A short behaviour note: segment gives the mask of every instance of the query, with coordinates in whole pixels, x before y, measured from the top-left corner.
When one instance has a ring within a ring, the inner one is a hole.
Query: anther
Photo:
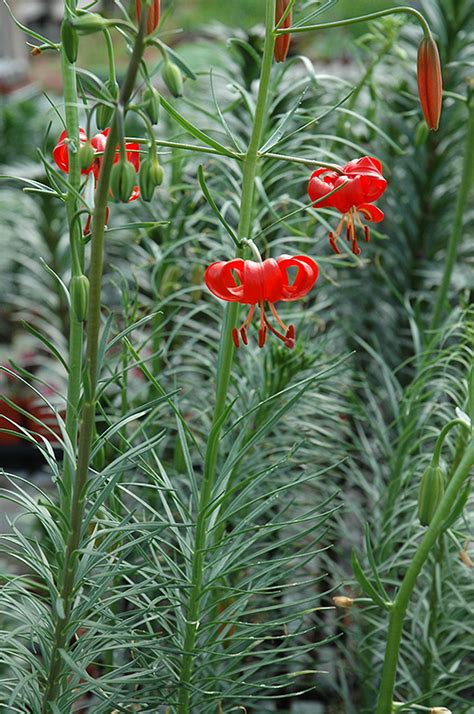
[[[364,237],[366,242],[369,242],[370,238],[370,230],[369,226],[365,225],[364,228]]]
[[[295,338],[295,328],[293,324],[290,324],[287,329],[285,337],[290,340],[294,340]]]
[[[352,245],[351,247],[353,254],[357,256],[360,255],[361,251],[356,240],[355,239],[352,241]]]
[[[265,345],[267,329],[266,327],[261,327],[258,332],[258,344],[259,348],[261,348]]]
[[[334,253],[338,254],[342,254],[336,243],[336,240],[333,232],[329,232],[329,242],[332,249]]]
[[[240,346],[239,337],[239,333],[237,329],[238,328],[233,328],[232,331],[232,339],[236,348],[238,349]]]
[[[243,327],[241,327],[240,330],[240,334],[242,341],[244,345],[248,345],[248,341],[246,329]]]

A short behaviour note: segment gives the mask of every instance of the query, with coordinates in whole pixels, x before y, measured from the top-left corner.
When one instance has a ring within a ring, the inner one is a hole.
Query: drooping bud
[[[345,608],[345,609],[349,609],[353,606],[354,600],[355,599],[345,596],[336,596],[332,598],[332,600],[336,607]]]
[[[432,131],[438,129],[442,105],[442,78],[441,67],[438,49],[436,44],[431,35],[423,38],[418,48],[417,71],[418,91],[423,114],[427,124]]]
[[[148,157],[142,162],[139,173],[139,180],[140,194],[143,200],[148,202],[152,200],[155,189],[158,186],[162,183],[164,176],[164,172],[156,157]]]
[[[425,470],[421,478],[418,496],[418,518],[422,526],[429,526],[436,510],[441,500],[444,493],[444,476],[442,470],[437,466],[430,464]]]
[[[114,80],[109,79],[105,83],[106,94],[110,95],[110,104],[106,104],[102,103],[98,105],[96,112],[96,122],[97,128],[101,131],[108,127],[112,118],[114,110],[113,103],[118,99],[119,91],[119,84]]]
[[[147,12],[147,24],[146,28],[147,34],[151,34],[157,29],[160,19],[160,0],[152,0],[151,3],[146,3],[141,0],[135,0],[136,15],[137,23],[139,24],[141,19],[142,5],[144,5]]]
[[[86,13],[78,16],[71,20],[71,24],[79,34],[84,35],[91,34],[105,29],[108,25],[108,21],[100,15],[93,13]]]
[[[162,78],[171,94],[176,98],[183,95],[183,82],[181,73],[177,65],[168,59],[166,59],[163,66],[162,73]]]
[[[110,186],[113,197],[117,200],[125,203],[129,201],[136,183],[136,173],[134,165],[129,160],[121,160],[113,166],[111,174]]]
[[[88,309],[89,293],[89,279],[84,275],[80,275],[72,277],[70,287],[71,304],[74,315],[79,322],[83,322],[86,318]]]
[[[286,33],[277,36],[274,48],[274,57],[276,62],[282,62],[286,59],[291,39],[291,33]],[[278,24],[289,4],[289,0],[277,0],[275,14],[275,24]],[[292,11],[290,11],[281,25],[279,29],[290,27],[292,22]]]
[[[149,85],[145,90],[143,94],[143,107],[152,124],[156,125],[158,123],[160,106],[160,95],[157,89]]]
[[[95,152],[89,140],[85,141],[87,142],[80,146],[79,153],[79,157],[80,167],[82,171],[88,171],[95,158]]]
[[[70,63],[75,63],[77,59],[78,54],[79,40],[77,32],[71,24],[68,19],[64,19],[61,25],[61,42],[67,58]]]

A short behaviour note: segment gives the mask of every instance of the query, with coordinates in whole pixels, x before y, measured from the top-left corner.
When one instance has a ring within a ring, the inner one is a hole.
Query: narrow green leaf
[[[198,166],[198,180],[202,191],[208,203],[219,220],[236,246],[237,247],[241,247],[241,242],[231,227],[227,222],[218,208],[207,187],[204,177],[202,164]]]
[[[163,97],[161,97],[160,101],[166,112],[187,132],[207,145],[217,150],[222,155],[237,159],[239,157],[231,150],[227,148],[192,124],[182,115]]]
[[[364,573],[357,557],[355,549],[352,550],[351,563],[354,575],[361,588],[367,596],[371,598],[374,602],[384,609],[388,609],[388,603],[382,599],[378,592],[370,582]]]

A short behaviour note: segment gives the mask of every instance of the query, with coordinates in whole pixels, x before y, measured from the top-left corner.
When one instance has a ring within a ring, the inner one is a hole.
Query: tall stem
[[[231,330],[235,326],[239,307],[237,303],[228,303],[222,327],[217,366],[216,400],[212,424],[206,448],[203,481],[200,497],[193,553],[191,590],[188,603],[180,679],[180,687],[178,703],[178,714],[190,714],[190,684],[192,676],[195,643],[199,624],[200,603],[203,587],[204,563],[207,539],[208,508],[215,480],[223,415],[225,410],[234,352],[234,346],[230,336]],[[243,162],[243,182],[238,232],[239,238],[247,238],[250,233],[254,201],[255,182],[258,160],[258,150],[261,143],[271,71],[274,42],[273,29],[275,14],[275,0],[266,0],[265,40],[257,101],[250,140]]]
[[[78,207],[77,194],[80,189],[81,179],[79,153],[79,120],[76,72],[75,64],[69,62],[65,50],[61,47],[61,59],[64,89],[66,131],[69,140],[68,163],[68,179],[71,187],[66,198],[66,205],[69,230],[70,250],[72,258],[71,267],[72,277],[82,274],[83,266],[83,250],[81,240],[79,223],[75,217]],[[76,319],[75,310],[70,310],[69,321],[69,344],[67,396],[65,425],[67,434],[74,450],[77,442],[78,415],[81,384],[83,345],[83,322]],[[72,481],[75,464],[69,456],[65,454],[63,473],[63,489],[62,493],[64,510],[69,513],[71,499]],[[75,3],[70,2],[70,7],[73,11]]]
[[[474,183],[474,96],[468,103],[469,114],[461,183],[458,193],[454,220],[448,245],[442,281],[439,287],[431,324],[432,331],[439,327],[446,305],[446,301],[452,274],[456,260],[458,249],[462,236],[464,215],[467,207],[470,191]]]
[[[466,479],[469,475],[474,463],[474,440],[472,434],[470,443],[452,477],[447,489],[419,546],[406,572],[390,613],[388,634],[381,682],[377,706],[375,714],[391,714],[397,666],[403,626],[410,598],[413,592],[417,578],[431,551],[442,531],[445,522]]]
[[[81,425],[78,449],[78,460],[73,482],[70,527],[66,548],[58,599],[62,606],[57,615],[48,676],[41,710],[43,714],[51,711],[50,704],[54,703],[61,689],[62,673],[62,660],[60,652],[66,645],[73,633],[69,631],[71,624],[72,605],[76,588],[77,552],[81,539],[85,500],[85,490],[89,469],[91,447],[95,421],[96,403],[96,390],[98,371],[98,353],[101,319],[101,298],[105,226],[111,172],[114,162],[118,138],[117,117],[119,111],[123,111],[132,93],[144,49],[144,21],[142,21],[136,38],[132,55],[119,99],[119,105],[114,114],[101,166],[96,194],[89,275],[90,289],[87,323],[87,339],[86,356],[87,380],[84,386],[84,403],[81,415]]]

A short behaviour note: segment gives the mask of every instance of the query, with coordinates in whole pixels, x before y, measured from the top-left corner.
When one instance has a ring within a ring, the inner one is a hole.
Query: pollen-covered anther
[[[263,327],[259,328],[258,335],[258,344],[259,348],[263,348],[265,344],[266,340],[267,329],[264,325]]]
[[[351,245],[351,249],[353,254],[357,256],[360,255],[361,251],[361,250],[356,239],[354,238]]]
[[[241,327],[239,331],[240,333],[241,338],[244,345],[248,345],[248,339],[246,329],[245,327]]]
[[[364,236],[365,242],[369,242],[370,240],[370,230],[369,226],[365,225],[364,226]]]

